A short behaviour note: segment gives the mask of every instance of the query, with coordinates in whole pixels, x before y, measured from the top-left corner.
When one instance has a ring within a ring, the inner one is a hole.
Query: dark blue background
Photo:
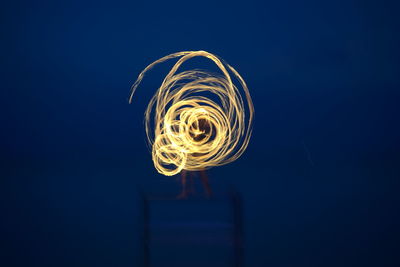
[[[170,65],[161,66],[149,75],[138,91],[133,106],[127,103],[130,86],[140,71],[153,60],[170,53],[185,50],[205,50],[221,56],[241,73],[248,83],[256,110],[253,138],[245,154],[236,162],[210,171],[212,185],[233,184],[241,193],[244,201],[245,255],[246,266],[399,266],[399,206],[400,150],[399,139],[400,39],[397,1],[311,1],[282,0],[278,1],[233,1],[225,3],[217,1],[188,1],[180,3],[140,1],[121,2],[43,1],[11,1],[1,6],[1,104],[0,159],[1,241],[4,246],[0,253],[2,266],[141,266],[139,185],[148,188],[179,190],[177,179],[162,177],[156,173],[146,146],[142,121],[145,106]]]

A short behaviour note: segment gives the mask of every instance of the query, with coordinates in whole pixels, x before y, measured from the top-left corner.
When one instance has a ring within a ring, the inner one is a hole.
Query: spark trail
[[[171,69],[150,101],[145,112],[145,126],[148,143],[152,149],[152,159],[155,167],[159,173],[169,176],[175,175],[183,169],[193,171],[208,169],[215,166],[220,166],[232,162],[241,156],[247,147],[251,136],[254,111],[252,100],[247,86],[244,80],[234,68],[215,55],[204,51],[184,51],[171,54],[161,58],[148,65],[140,74],[131,88],[129,103],[131,103],[134,94],[146,73],[156,65],[165,61],[178,58],[177,62]],[[194,57],[204,57],[215,63],[219,70],[219,74],[197,69],[192,70],[180,71],[181,65]]]

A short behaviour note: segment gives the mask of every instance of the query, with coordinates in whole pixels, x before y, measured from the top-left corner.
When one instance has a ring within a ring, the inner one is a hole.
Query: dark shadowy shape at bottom
[[[144,218],[144,231],[143,242],[145,267],[164,267],[171,266],[175,267],[186,266],[196,267],[205,266],[209,267],[216,266],[220,267],[229,266],[238,267],[243,266],[243,252],[244,248],[243,239],[242,204],[240,195],[234,189],[227,192],[214,194],[210,197],[203,197],[190,196],[184,199],[177,199],[175,195],[159,194],[155,195],[146,193],[142,194]]]

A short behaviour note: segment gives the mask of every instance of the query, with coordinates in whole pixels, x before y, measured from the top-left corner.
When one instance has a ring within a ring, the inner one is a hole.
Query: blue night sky
[[[129,91],[139,72],[148,64],[165,55],[182,50],[205,50],[220,56],[237,69],[247,82],[254,102],[255,116],[253,135],[247,150],[235,163],[209,170],[210,184],[216,188],[233,186],[243,198],[244,251],[245,267],[275,266],[400,266],[399,242],[400,136],[399,118],[400,110],[400,24],[398,1],[344,1],[282,0],[278,1],[187,1],[183,2],[121,1],[13,1],[3,4],[0,12],[1,84],[0,177],[0,239],[3,246],[0,259],[0,266],[143,266],[140,191],[166,191],[174,193],[180,190],[178,179],[160,176],[154,168],[145,141],[143,114],[148,102],[172,64],[160,65],[149,74],[139,88],[132,104],[128,104]]]

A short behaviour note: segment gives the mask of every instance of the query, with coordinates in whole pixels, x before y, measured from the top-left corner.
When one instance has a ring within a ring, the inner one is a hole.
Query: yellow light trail
[[[148,143],[152,149],[152,159],[155,167],[159,173],[169,176],[175,175],[182,170],[196,171],[226,164],[232,162],[241,156],[247,147],[251,136],[254,111],[252,100],[247,86],[244,80],[234,68],[215,55],[205,51],[184,51],[171,54],[161,58],[148,65],[139,75],[132,87],[129,99],[130,104],[137,88],[141,82],[146,72],[158,64],[174,58],[179,58],[164,79],[162,83],[150,101],[145,112],[145,126]],[[193,57],[204,57],[215,63],[221,73],[217,74],[198,69],[183,71],[178,71],[182,64]]]

